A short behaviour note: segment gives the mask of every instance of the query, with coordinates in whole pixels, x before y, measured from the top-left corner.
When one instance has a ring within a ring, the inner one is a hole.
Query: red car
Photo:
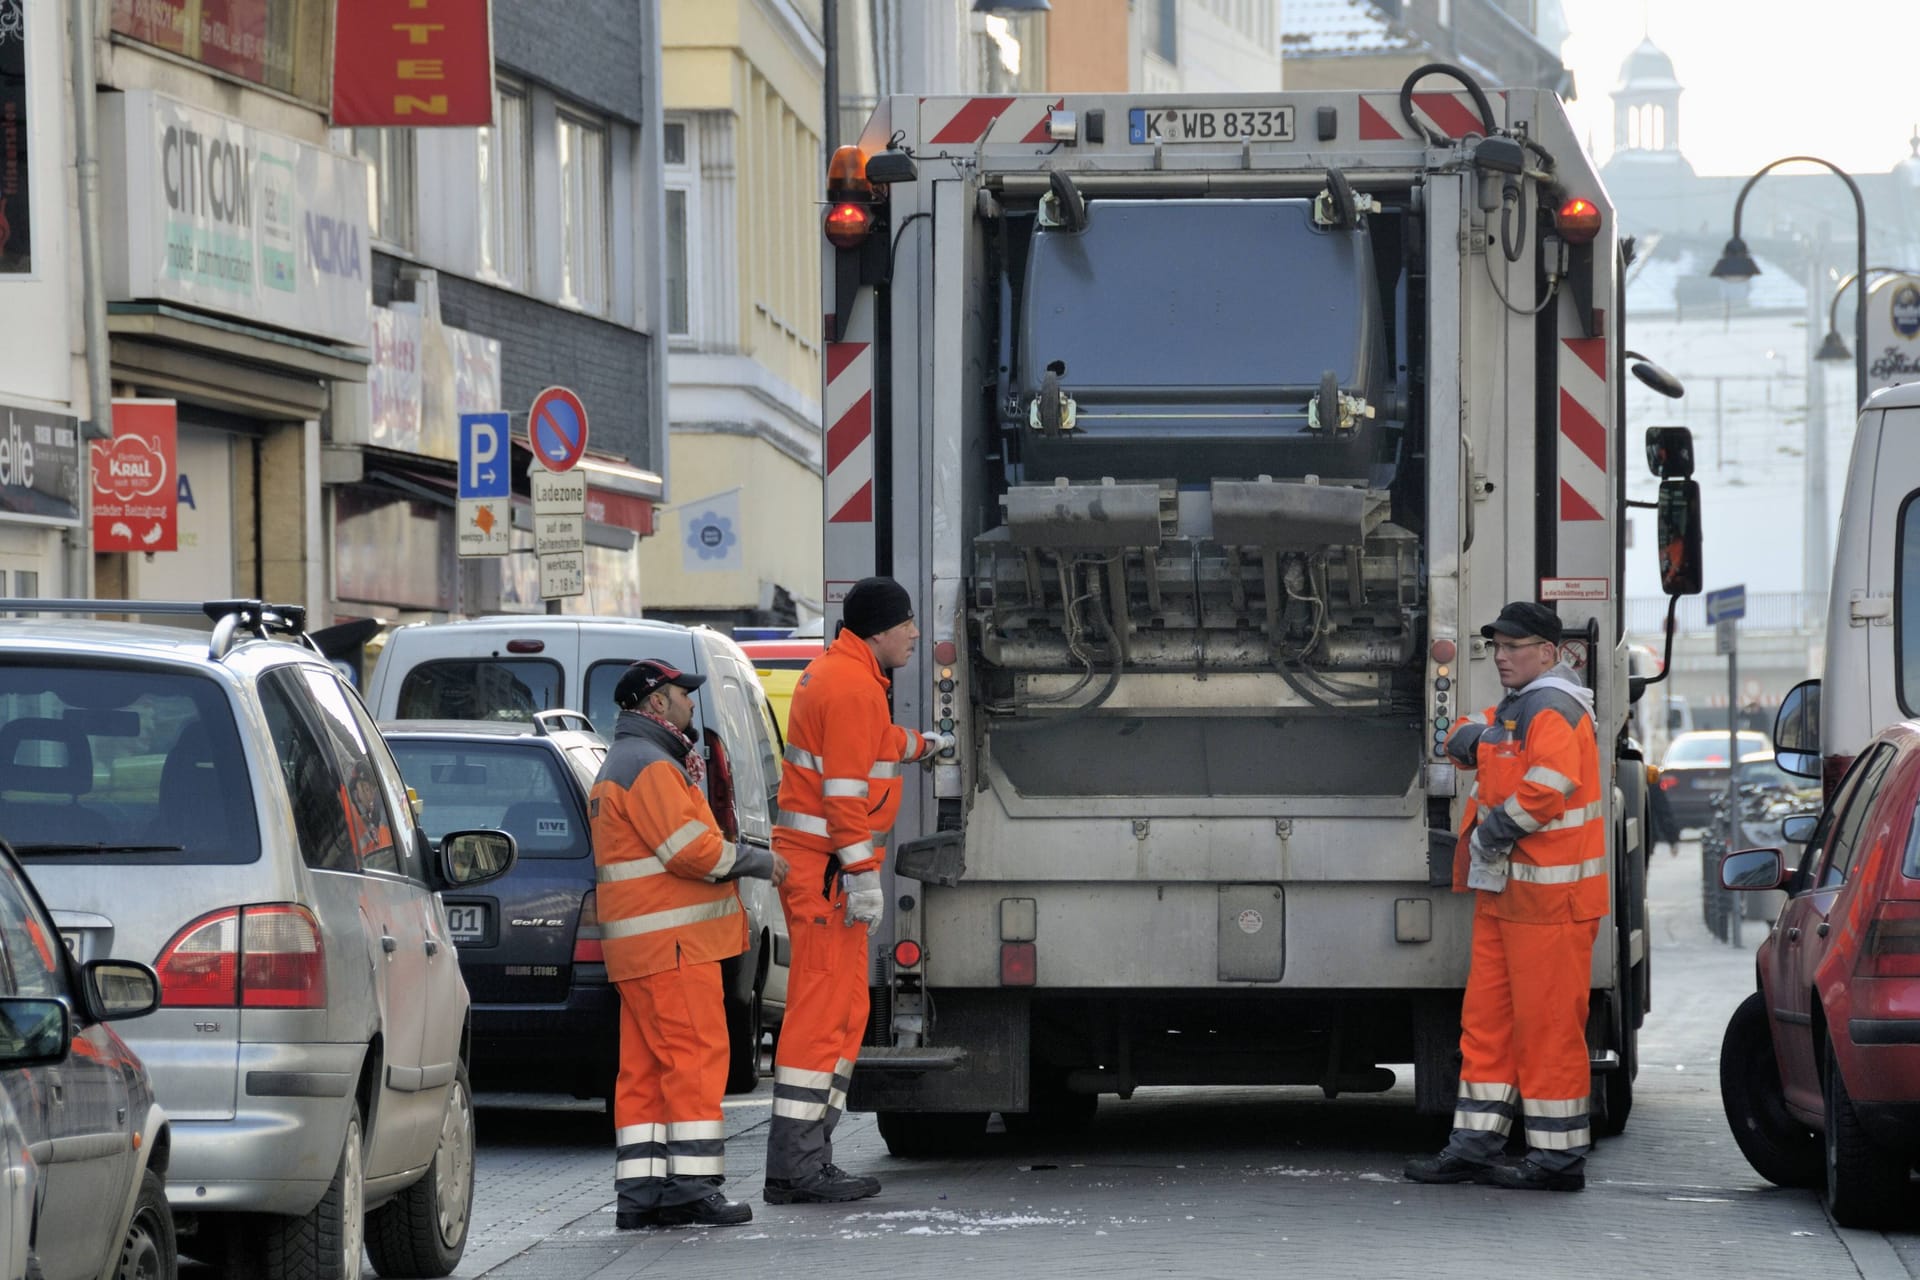
[[[1798,868],[1788,868],[1779,849],[1754,849],[1730,854],[1721,862],[1721,883],[1733,890],[1785,889],[1791,895],[1757,954],[1758,990],[1737,1009],[1724,1036],[1721,1063],[1723,1105],[1737,1144],[1758,1173],[1779,1185],[1824,1185],[1829,1212],[1843,1226],[1887,1226],[1912,1222],[1916,1199],[1908,1174],[1920,1157],[1920,819],[1920,720],[1885,729],[1855,761],[1819,817],[1786,820],[1812,828]]]

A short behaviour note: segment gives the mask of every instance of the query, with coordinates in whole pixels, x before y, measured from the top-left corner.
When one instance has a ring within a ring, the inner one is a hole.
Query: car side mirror
[[[62,1000],[50,998],[0,997],[0,1066],[19,1067],[59,1063],[67,1056],[73,1033],[71,1012]]]
[[[450,833],[442,840],[438,853],[438,865],[442,882],[448,888],[470,888],[498,879],[509,871],[517,859],[517,844],[511,833],[495,830],[468,830]]]
[[[108,1022],[139,1017],[152,1012],[159,1007],[162,995],[157,974],[148,966],[138,962],[104,959],[87,962],[83,973],[88,1012],[95,1021]]]
[[[1791,689],[1782,702],[1776,716],[1773,736],[1776,762],[1786,771],[1802,777],[1819,778],[1822,774],[1820,739],[1820,680],[1807,680]]]
[[[1781,837],[1785,843],[1803,845],[1809,842],[1818,822],[1818,814],[1801,814],[1785,818],[1781,823]]]
[[[1725,855],[1720,862],[1720,879],[1722,887],[1731,890],[1771,890],[1781,888],[1785,882],[1786,870],[1783,854],[1778,849],[1751,849]]]
[[[1698,483],[1690,479],[1663,479],[1659,487],[1656,511],[1658,563],[1663,592],[1671,596],[1700,594],[1703,584],[1700,493]]]

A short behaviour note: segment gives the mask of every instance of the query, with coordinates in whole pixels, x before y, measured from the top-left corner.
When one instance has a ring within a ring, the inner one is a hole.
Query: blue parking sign
[[[510,494],[509,447],[509,415],[504,412],[468,413],[459,415],[459,446],[458,497],[463,498],[504,498]]]

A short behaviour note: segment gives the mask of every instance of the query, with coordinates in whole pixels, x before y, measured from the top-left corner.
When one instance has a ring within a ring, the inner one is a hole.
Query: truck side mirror
[[[1692,476],[1694,468],[1693,444],[1690,429],[1683,427],[1650,427],[1646,434],[1646,453],[1650,470],[1662,480],[1687,479]]]
[[[1819,734],[1820,720],[1820,680],[1808,680],[1794,687],[1783,700],[1777,713],[1773,736],[1776,761],[1782,769],[1799,776],[1817,778],[1822,775]]]
[[[1659,487],[1657,503],[1657,543],[1662,589],[1669,596],[1693,595],[1701,592],[1703,578],[1699,486],[1692,479],[1663,479]]]

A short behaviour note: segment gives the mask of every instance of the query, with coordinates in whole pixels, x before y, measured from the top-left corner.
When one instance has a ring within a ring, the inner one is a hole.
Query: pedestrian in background
[[[725,841],[703,791],[704,763],[689,734],[694,710],[690,695],[706,678],[682,673],[662,660],[635,662],[617,682],[615,738],[591,792],[590,809],[597,884],[596,899],[609,978],[617,984],[621,1007],[620,1058],[615,1097],[617,1228],[750,1222],[752,1209],[721,1194],[724,1166],[723,1098],[730,1050],[719,961],[743,953],[749,945],[749,922],[734,881],[745,875],[780,882],[787,868],[778,854]]]
[[[1558,652],[1563,630],[1558,616],[1543,604],[1522,600],[1508,604],[1481,633],[1490,640],[1505,695],[1497,706],[1456,725],[1446,744],[1453,760],[1478,772],[1455,856],[1455,890],[1475,893],[1471,963],[1462,1012],[1460,1085],[1450,1140],[1440,1155],[1411,1160],[1404,1171],[1413,1180],[1432,1183],[1479,1182],[1515,1189],[1574,1191],[1584,1189],[1584,1162],[1591,1145],[1589,1113],[1591,1074],[1585,1035],[1593,945],[1609,902],[1604,815],[1592,694]],[[1517,1113],[1523,1118],[1528,1155],[1517,1165],[1497,1164]]]
[[[883,919],[882,867],[886,841],[898,813],[902,766],[952,748],[952,735],[904,729],[891,721],[888,672],[908,663],[919,637],[909,593],[891,578],[869,577],[855,584],[843,603],[843,630],[802,676],[792,698],[773,847],[793,865],[781,893],[792,946],[785,1014],[778,1043],[765,1198],[771,1204],[845,1202],[872,1196],[881,1189],[877,1179],[849,1174],[832,1162],[831,1134],[843,1109],[869,1012],[869,930]]]

